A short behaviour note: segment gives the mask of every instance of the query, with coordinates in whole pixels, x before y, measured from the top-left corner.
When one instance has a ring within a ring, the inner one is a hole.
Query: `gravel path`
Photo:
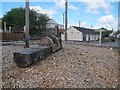
[[[3,86],[6,87],[14,87],[16,86],[22,88],[28,88],[26,87],[32,88],[36,87],[55,88],[99,88],[105,88],[109,87],[110,88],[117,87],[118,81],[118,53],[110,49],[104,49],[106,48],[88,46],[71,44],[64,44],[63,47],[64,47],[63,50],[57,51],[59,52],[54,53],[50,56],[26,68],[17,68],[13,62],[13,58],[12,54],[13,52],[24,48],[20,47],[22,46],[2,46],[3,48],[2,52],[3,54],[3,69],[2,67],[3,73]]]

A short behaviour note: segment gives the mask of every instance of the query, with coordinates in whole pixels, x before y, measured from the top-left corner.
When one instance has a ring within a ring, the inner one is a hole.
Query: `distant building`
[[[118,30],[119,31],[115,32],[113,36],[116,38],[120,38],[120,31]]]
[[[72,41],[70,40],[75,41],[92,41],[100,39],[99,38],[99,31],[92,29],[85,28],[73,26],[71,27],[67,30],[67,40],[68,40]],[[64,40],[64,35],[62,35],[62,40]]]
[[[118,37],[120,40],[120,33],[118,33],[117,35],[117,39]]]
[[[58,26],[58,31],[62,33],[64,32],[64,26],[60,24],[58,24],[55,20],[51,18],[47,23],[46,27],[47,29],[47,33],[52,34],[50,33],[55,33],[55,27]]]
[[[46,27],[47,29],[54,28],[56,28],[54,27],[58,25],[54,19],[50,19],[47,23]]]

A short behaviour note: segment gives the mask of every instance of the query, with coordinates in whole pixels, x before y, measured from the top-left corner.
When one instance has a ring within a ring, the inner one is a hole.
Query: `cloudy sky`
[[[117,30],[118,26],[118,0],[85,0],[68,0],[68,26],[79,26],[79,21],[81,22],[81,26],[84,27],[91,28],[92,25],[92,28],[96,28],[104,27],[108,29],[112,29]],[[30,9],[34,9],[35,10],[39,13],[43,13],[48,15],[49,17],[54,19],[57,23],[62,24],[63,24],[63,14],[65,11],[65,0],[34,0],[30,0]],[[21,2],[15,2],[15,0],[6,0],[8,1],[2,0],[1,4],[0,2],[0,7],[2,4],[2,12],[0,12],[0,17],[2,17],[5,13],[9,11],[13,8],[21,7],[25,7],[25,0],[21,0]]]

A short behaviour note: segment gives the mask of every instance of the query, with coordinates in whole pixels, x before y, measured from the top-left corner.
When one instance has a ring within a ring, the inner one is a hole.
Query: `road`
[[[107,42],[105,43],[101,43],[104,45],[115,47],[118,47],[120,45],[119,42]]]

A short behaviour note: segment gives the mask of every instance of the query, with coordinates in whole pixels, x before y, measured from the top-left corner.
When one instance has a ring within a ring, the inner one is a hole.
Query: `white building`
[[[56,27],[54,26],[58,26],[59,29],[63,29],[64,28],[63,25],[59,24],[53,19],[51,18],[47,23],[46,27],[47,29],[54,28]]]
[[[92,41],[100,39],[99,38],[99,32],[93,29],[84,28],[74,26],[70,27],[67,31],[67,40],[74,41]],[[64,35],[62,35],[62,40],[64,40]]]
[[[118,35],[117,33],[117,38],[120,38],[120,32]]]
[[[60,32],[64,32],[64,26],[60,24],[56,23],[56,21],[55,20],[51,18],[47,23],[46,27],[47,29],[47,34],[49,35],[50,34],[54,34],[55,32],[55,27],[58,26],[59,33]]]
[[[56,25],[57,27],[57,24],[55,20],[51,19],[47,22],[46,28],[49,28],[47,29],[51,28],[55,28]]]

